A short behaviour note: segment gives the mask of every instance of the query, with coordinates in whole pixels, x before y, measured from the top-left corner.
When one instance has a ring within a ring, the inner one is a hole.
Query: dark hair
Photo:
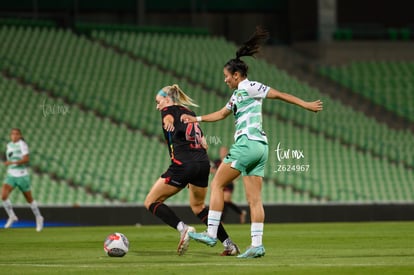
[[[255,54],[259,52],[260,47],[269,37],[269,32],[263,29],[258,25],[254,34],[237,50],[236,54],[236,58],[228,61],[224,66],[229,72],[233,74],[238,71],[242,76],[247,77],[248,67],[246,63],[239,58],[245,56],[250,56],[254,57]]]
[[[24,139],[22,135],[22,132],[20,128],[12,128],[11,131],[18,131],[21,137],[21,140],[25,141],[24,140]]]

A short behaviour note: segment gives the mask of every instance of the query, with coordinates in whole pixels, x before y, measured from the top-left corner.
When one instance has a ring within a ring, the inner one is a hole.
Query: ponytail
[[[263,29],[258,25],[254,34],[237,50],[236,54],[236,58],[228,61],[224,66],[230,73],[234,74],[235,72],[239,72],[243,77],[247,77],[248,67],[246,63],[239,58],[246,56],[250,56],[254,57],[256,53],[258,53],[261,45],[269,38],[269,32]]]
[[[163,92],[170,97],[173,101],[175,103],[179,105],[186,106],[191,106],[198,107],[198,105],[194,103],[193,99],[192,99],[182,91],[180,87],[176,84],[171,85],[173,86],[167,86],[161,89],[162,93]]]
[[[254,34],[245,42],[243,44],[238,50],[236,53],[236,59],[240,59],[240,57],[245,56],[254,56],[257,52],[258,54],[261,44],[263,44],[269,37],[269,32],[263,29],[259,26],[257,26]]]

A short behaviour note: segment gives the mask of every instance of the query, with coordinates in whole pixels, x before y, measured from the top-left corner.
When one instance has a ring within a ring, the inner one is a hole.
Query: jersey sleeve
[[[256,98],[265,98],[270,89],[270,87],[263,84],[259,82],[253,81],[252,81],[247,85],[246,89],[251,97]]]
[[[174,113],[172,109],[173,108],[165,108],[161,111],[161,115],[162,119],[166,116],[168,115],[172,115],[174,118]]]
[[[225,106],[226,108],[227,109],[231,111],[233,110],[233,106],[235,101],[235,97],[234,94],[233,94]]]
[[[27,144],[25,143],[27,142],[22,141],[20,144],[22,155],[23,156],[28,155],[29,153],[29,149]]]

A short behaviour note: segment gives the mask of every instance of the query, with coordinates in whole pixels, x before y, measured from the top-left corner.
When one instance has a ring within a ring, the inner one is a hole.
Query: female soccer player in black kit
[[[194,228],[185,224],[168,206],[164,204],[165,200],[177,193],[187,186],[190,192],[190,206],[194,214],[198,216],[207,225],[208,208],[204,204],[207,191],[210,165],[206,150],[207,146],[203,133],[198,123],[183,123],[180,118],[184,114],[195,116],[195,113],[187,108],[187,106],[197,106],[190,97],[183,92],[177,84],[171,86],[167,86],[160,90],[156,96],[157,108],[161,113],[164,136],[167,142],[171,159],[171,164],[169,167],[153,185],[144,202],[146,208],[154,215],[158,217],[171,227],[178,230],[180,234],[180,239],[177,250],[178,255],[183,255],[188,248],[190,239],[188,235],[189,232],[195,232]],[[221,255],[226,256],[230,256],[239,254],[239,249],[231,240],[227,234],[223,226],[220,224],[218,232],[218,239],[224,244],[224,250]]]

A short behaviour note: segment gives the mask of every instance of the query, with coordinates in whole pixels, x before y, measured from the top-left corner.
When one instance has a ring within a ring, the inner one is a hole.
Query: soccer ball
[[[127,238],[124,234],[116,232],[107,236],[104,243],[104,250],[108,256],[113,257],[123,257],[128,252],[129,248],[129,242]]]

